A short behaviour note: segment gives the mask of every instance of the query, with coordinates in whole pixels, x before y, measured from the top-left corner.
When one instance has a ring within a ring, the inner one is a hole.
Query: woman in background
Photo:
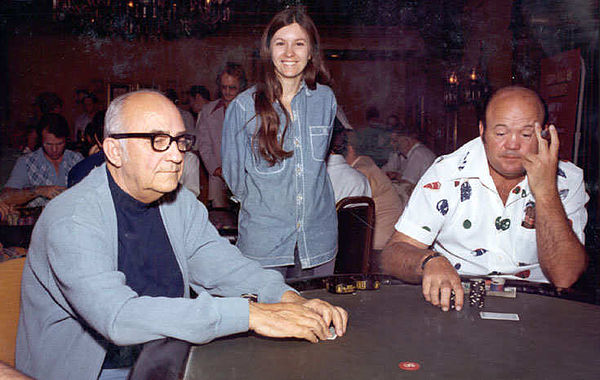
[[[327,85],[331,79],[324,66],[318,33],[314,24],[302,8],[291,7],[275,15],[263,34],[261,42],[261,58],[258,82],[255,86],[240,94],[228,107],[224,123],[222,150],[224,178],[240,204],[238,247],[244,255],[258,261],[265,267],[277,269],[287,278],[328,275],[333,273],[335,256],[337,249],[337,221],[333,191],[327,174],[325,162],[337,105],[333,92]]]

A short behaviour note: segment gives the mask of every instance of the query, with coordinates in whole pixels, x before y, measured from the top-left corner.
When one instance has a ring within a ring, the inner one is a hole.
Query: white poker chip
[[[331,337],[326,338],[329,340],[333,340],[337,338],[337,335],[335,331],[335,327],[330,325],[329,330]]]

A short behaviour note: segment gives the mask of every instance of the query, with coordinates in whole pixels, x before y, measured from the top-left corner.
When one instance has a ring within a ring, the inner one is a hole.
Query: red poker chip
[[[405,361],[407,362],[400,362],[398,365],[399,368],[403,370],[410,371],[415,371],[420,369],[420,364],[413,362]]]

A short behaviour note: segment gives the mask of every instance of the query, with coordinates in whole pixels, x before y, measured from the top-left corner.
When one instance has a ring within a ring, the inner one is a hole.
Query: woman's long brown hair
[[[285,125],[281,139],[277,139],[280,120],[273,106],[274,101],[280,101],[282,94],[282,87],[275,73],[275,67],[272,61],[270,45],[272,37],[279,29],[294,23],[299,24],[308,34],[311,50],[309,61],[302,74],[307,87],[312,90],[316,89],[317,82],[323,84],[330,84],[330,75],[324,66],[323,59],[320,49],[320,38],[312,19],[307,15],[302,7],[291,7],[276,14],[265,30],[261,40],[260,59],[255,96],[255,114],[260,117],[260,125],[255,134],[253,142],[253,146],[258,152],[271,166],[284,159],[292,156],[293,152],[283,150],[283,144],[290,120],[290,116],[286,109],[282,106],[286,119]]]

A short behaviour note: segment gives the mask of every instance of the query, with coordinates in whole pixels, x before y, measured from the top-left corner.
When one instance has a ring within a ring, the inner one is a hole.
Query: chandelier
[[[72,27],[74,31],[95,36],[105,37],[118,35],[126,39],[157,37],[173,38],[189,36],[201,36],[215,31],[219,25],[229,22],[231,15],[230,5],[231,0],[53,0],[53,17],[55,21]]]

